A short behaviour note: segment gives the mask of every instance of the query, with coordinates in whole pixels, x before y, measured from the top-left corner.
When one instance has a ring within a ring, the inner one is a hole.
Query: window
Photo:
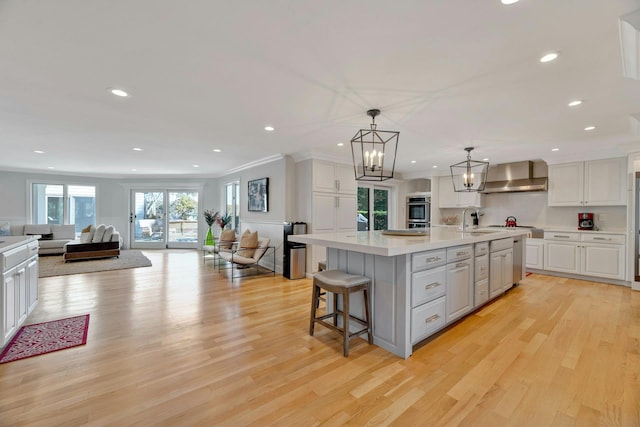
[[[38,183],[31,183],[31,218],[33,224],[75,224],[76,235],[79,235],[82,229],[91,224],[95,225],[96,199],[95,195],[96,191],[94,186]]]
[[[240,218],[239,219],[240,211],[240,185],[238,181],[225,184],[225,212],[230,214],[232,218],[231,227],[233,229],[238,233],[240,230],[240,224],[239,226]]]

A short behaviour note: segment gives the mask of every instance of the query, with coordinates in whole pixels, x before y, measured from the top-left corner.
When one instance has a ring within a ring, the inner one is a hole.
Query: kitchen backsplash
[[[527,225],[566,228],[577,228],[577,215],[581,212],[592,212],[596,215],[594,222],[598,229],[607,230],[617,230],[626,228],[626,206],[586,207],[547,207],[547,192],[528,192],[523,193],[489,194],[484,196],[484,208],[480,211],[484,214],[480,218],[479,223],[481,227],[493,224],[503,225],[507,216],[516,216],[518,225]],[[461,219],[462,209],[440,209],[440,218],[456,215]],[[467,216],[467,223],[471,222],[471,218]]]

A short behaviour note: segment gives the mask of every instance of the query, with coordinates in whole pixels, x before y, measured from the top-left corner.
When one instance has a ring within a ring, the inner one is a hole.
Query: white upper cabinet
[[[338,164],[317,160],[313,160],[313,191],[349,194],[357,194],[357,185],[354,170],[352,166]]]
[[[438,208],[453,208],[476,207],[483,207],[483,194],[476,192],[455,192],[453,187],[452,178],[449,176],[442,176],[438,178]]]
[[[593,206],[626,205],[626,188],[625,184],[626,164],[626,159],[621,158],[599,160],[553,165],[549,165],[549,181],[548,206]]]

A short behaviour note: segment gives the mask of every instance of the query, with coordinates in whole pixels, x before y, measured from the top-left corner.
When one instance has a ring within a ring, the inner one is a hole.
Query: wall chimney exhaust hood
[[[516,192],[543,191],[547,191],[547,174],[546,163],[540,161],[540,167],[536,167],[535,170],[542,169],[536,174],[542,176],[535,176],[534,171],[534,162],[530,161],[524,161],[511,163],[492,165],[489,167],[486,185],[483,193],[503,193]]]

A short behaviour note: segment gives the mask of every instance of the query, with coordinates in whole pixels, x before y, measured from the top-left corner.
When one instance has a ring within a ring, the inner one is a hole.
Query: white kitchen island
[[[8,343],[36,306],[38,302],[38,257],[39,243],[36,236],[0,236],[0,268],[2,272],[2,277],[0,299],[0,349]]]
[[[327,247],[327,268],[340,270],[369,277],[372,281],[371,311],[375,344],[403,358],[410,357],[415,345],[469,313],[486,302],[500,295],[521,279],[512,277],[513,253],[513,236],[526,236],[527,231],[518,230],[490,231],[472,230],[465,232],[450,228],[432,228],[427,236],[396,236],[384,235],[379,231],[369,231],[298,235],[289,236],[290,241]],[[363,317],[362,295],[353,295],[350,305],[351,312],[357,316]],[[326,307],[331,307],[330,298]]]

